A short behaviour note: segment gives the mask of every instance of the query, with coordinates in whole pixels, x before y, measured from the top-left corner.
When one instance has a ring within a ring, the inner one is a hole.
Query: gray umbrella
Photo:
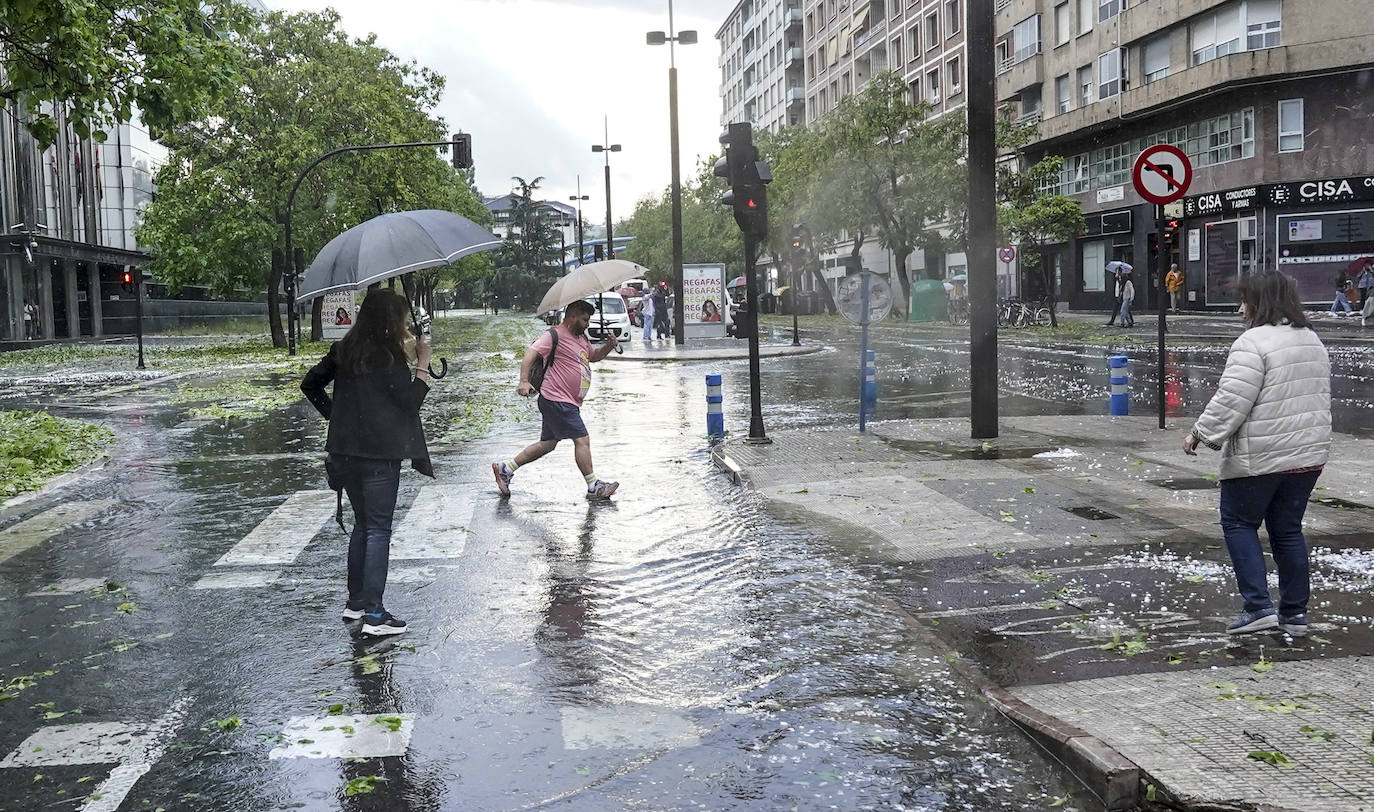
[[[338,235],[323,248],[306,271],[297,298],[307,300],[335,291],[356,290],[386,279],[415,271],[447,264],[472,254],[499,248],[503,242],[485,228],[458,214],[441,210],[416,210],[379,215]]]

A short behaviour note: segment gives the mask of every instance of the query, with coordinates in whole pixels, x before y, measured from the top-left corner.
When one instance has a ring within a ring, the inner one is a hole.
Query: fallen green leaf
[[[374,791],[378,782],[385,780],[379,776],[373,775],[359,777],[348,781],[345,787],[345,796],[352,796],[370,793]]]

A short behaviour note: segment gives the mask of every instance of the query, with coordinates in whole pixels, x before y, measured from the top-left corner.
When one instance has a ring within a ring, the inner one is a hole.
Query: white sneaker
[[[615,493],[619,486],[619,482],[609,482],[601,480],[597,480],[587,491],[587,498],[592,499],[608,499]]]
[[[510,483],[513,475],[508,469],[505,462],[494,462],[492,465],[493,474],[500,493],[502,497],[507,497],[511,496]]]

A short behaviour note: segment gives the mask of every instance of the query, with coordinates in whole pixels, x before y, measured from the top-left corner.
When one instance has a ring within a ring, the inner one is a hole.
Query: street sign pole
[[[749,314],[749,366],[751,409],[750,429],[746,442],[750,444],[768,444],[772,442],[766,435],[763,422],[761,407],[761,394],[759,342],[758,301],[757,286],[755,274],[759,240],[749,234],[744,234],[745,249],[746,307]]]
[[[859,356],[859,433],[866,433],[866,411],[867,401],[865,387],[866,364],[869,338],[870,276],[867,272],[862,275],[861,310],[861,340]]]
[[[1156,206],[1156,231],[1158,246],[1157,269],[1157,299],[1158,315],[1157,338],[1158,410],[1158,424],[1161,429],[1165,428],[1166,408],[1166,392],[1165,335],[1167,331],[1165,302],[1166,292],[1165,278],[1170,264],[1170,257],[1165,247],[1164,232],[1166,223],[1164,205],[1160,204]]]

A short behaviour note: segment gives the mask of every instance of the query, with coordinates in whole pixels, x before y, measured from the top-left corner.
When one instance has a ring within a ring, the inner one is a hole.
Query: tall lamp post
[[[583,238],[583,223],[581,207],[582,201],[589,200],[589,196],[581,193],[580,188],[580,173],[577,177],[577,194],[569,197],[569,200],[577,202],[577,223],[578,261],[579,267],[582,263],[585,255],[585,250]]]
[[[622,151],[622,145],[606,143],[604,144],[594,144],[591,148],[594,153],[605,152],[605,158],[606,218],[606,259],[613,259],[612,209],[611,198],[611,178],[609,160],[609,153]],[[605,140],[609,142],[608,119],[604,121],[605,130]]]
[[[674,287],[677,293],[674,306],[674,329],[675,345],[685,344],[683,280],[683,249],[678,118],[677,81],[674,47],[675,42],[685,45],[695,44],[698,40],[697,32],[692,29],[674,33],[673,12],[673,2],[668,0],[669,28],[667,32],[653,31],[646,33],[646,40],[649,45],[669,44],[670,60],[669,81],[671,175],[671,219]]]

